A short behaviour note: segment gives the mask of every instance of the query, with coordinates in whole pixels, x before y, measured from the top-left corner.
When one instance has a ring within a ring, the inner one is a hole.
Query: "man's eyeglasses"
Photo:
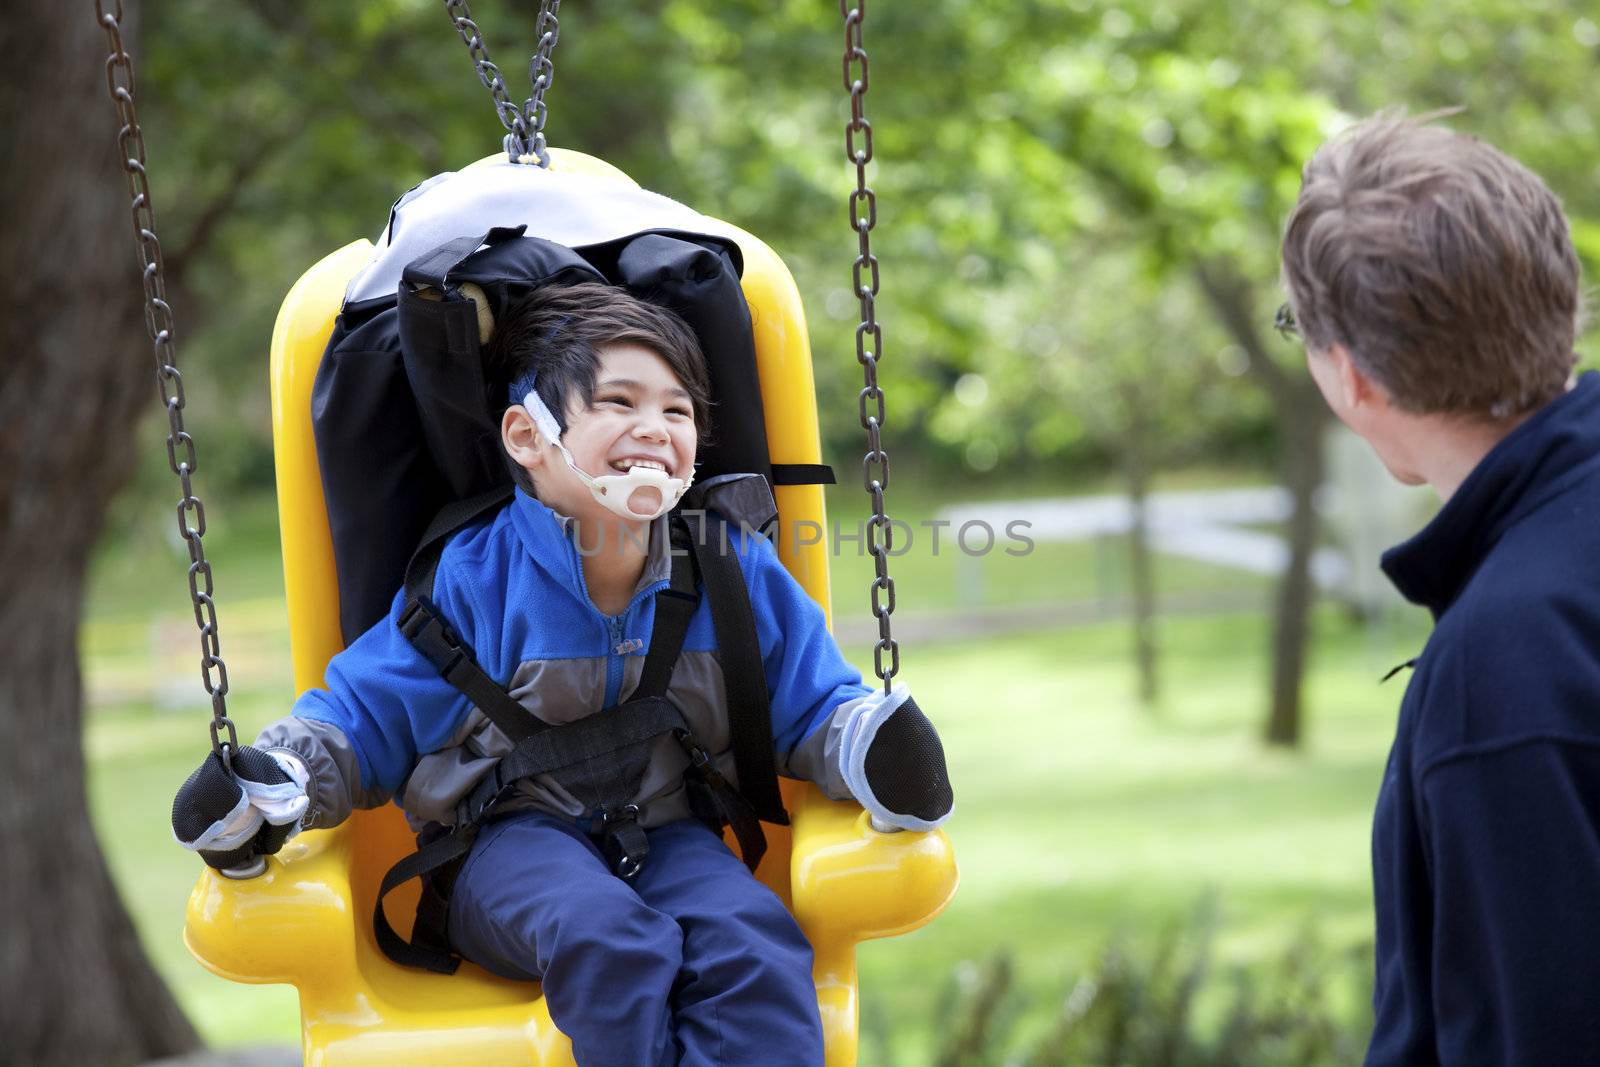
[[[1273,325],[1282,337],[1288,340],[1294,340],[1300,338],[1300,331],[1292,307],[1286,301],[1277,310],[1274,317]]]

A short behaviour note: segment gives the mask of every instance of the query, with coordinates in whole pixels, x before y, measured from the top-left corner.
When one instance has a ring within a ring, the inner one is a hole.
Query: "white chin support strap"
[[[528,411],[540,433],[557,447],[568,465],[600,504],[620,517],[638,521],[652,520],[668,512],[676,505],[693,481],[692,472],[688,479],[672,478],[665,471],[647,467],[634,466],[625,473],[593,476],[579,467],[561,440],[561,430],[556,420],[537,393],[530,390],[523,398],[522,405]],[[635,511],[630,505],[631,497],[639,489],[654,489],[659,497],[658,503],[647,512]]]

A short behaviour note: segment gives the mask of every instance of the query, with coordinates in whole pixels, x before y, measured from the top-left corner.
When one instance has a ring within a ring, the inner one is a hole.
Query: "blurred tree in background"
[[[1280,585],[1266,739],[1291,746],[1301,737],[1300,683],[1307,655],[1325,410],[1291,346],[1266,328],[1278,300],[1276,242],[1305,158],[1344,122],[1385,107],[1465,109],[1451,121],[1522,157],[1566,196],[1590,272],[1600,261],[1593,118],[1576,91],[1597,66],[1593,12],[1578,2],[1239,4],[1223,10],[1197,0],[1020,2],[978,6],[939,2],[871,10],[868,35],[880,226],[890,440],[903,478],[927,471],[1122,469],[1137,498],[1156,465],[1203,459],[1246,463],[1276,472],[1293,494],[1289,566]],[[424,177],[494,152],[500,132],[494,113],[439,5],[429,0],[345,0],[311,6],[262,0],[222,8],[189,0],[153,10],[147,77],[157,166],[183,234],[174,257],[213,397],[218,477],[250,485],[270,479],[262,353],[278,299],[306,264],[355,235],[376,233],[394,196]],[[810,312],[828,453],[848,467],[857,445],[854,409],[853,323],[839,29],[814,3],[626,1],[564,10],[548,129],[552,142],[603,156],[651,187],[760,234],[792,265]],[[536,5],[480,3],[475,15],[515,97],[523,94]]]
[[[1159,467],[1205,461],[1274,469],[1294,494],[1290,566],[1281,583],[1266,738],[1293,745],[1301,735],[1300,680],[1305,668],[1325,416],[1293,347],[1271,335],[1278,235],[1307,155],[1345,122],[1383,107],[1464,109],[1449,121],[1521,157],[1564,196],[1587,272],[1600,272],[1600,167],[1589,85],[1600,65],[1600,15],[1580,0],[1343,0],[1301,5],[1193,0],[1007,0],[986,4],[874,4],[867,25],[880,223],[873,245],[883,263],[884,376],[897,472],[946,484],[1014,469],[1050,479],[1114,467],[1138,500]],[[184,336],[191,427],[201,443],[207,499],[271,484],[264,354],[278,300],[306,265],[358,235],[376,235],[395,196],[422,179],[497,151],[501,129],[437,0],[253,0],[227,5],[171,0],[145,12],[139,89],[173,301]],[[564,7],[548,131],[552,143],[601,155],[653,188],[763,236],[792,266],[809,309],[827,448],[841,471],[854,468],[856,374],[843,138],[842,34],[833,7],[794,0],[616,0],[604,3]],[[479,0],[475,12],[514,96],[523,96],[537,4]],[[124,471],[126,420],[111,418],[100,448],[119,459],[54,515],[80,530],[97,530]],[[79,184],[40,179],[8,185],[41,220],[83,211]],[[139,513],[162,511],[172,492],[160,443],[151,437],[135,486]],[[41,323],[111,300],[88,286],[52,285],[38,298]],[[53,33],[56,66],[97,76],[102,57],[92,35]],[[7,88],[7,120],[54,102],[55,81],[18,79]],[[63,543],[52,565],[76,598],[87,552]],[[14,356],[4,393],[20,409],[33,383]],[[103,233],[104,261],[129,264],[122,222]],[[89,22],[90,5],[54,5],[49,23]],[[49,573],[21,553],[8,562],[8,594],[22,588],[19,567]],[[77,715],[40,717],[71,747]],[[87,97],[82,105],[112,139],[109,104]],[[40,661],[72,661],[68,626]],[[116,344],[130,360],[140,343],[132,319]],[[47,247],[10,222],[7,246]],[[79,153],[78,168],[111,166],[100,152]],[[1154,643],[1139,643],[1154,692]],[[88,351],[78,377],[94,379]]]
[[[0,162],[6,198],[0,209],[0,255],[14,300],[0,327],[5,357],[0,402],[0,628],[7,635],[0,659],[0,833],[0,902],[8,921],[0,959],[0,1059],[17,1064],[119,1064],[175,1054],[198,1045],[198,1037],[144,952],[90,823],[82,743],[84,695],[76,647],[90,556],[105,527],[107,501],[130,476],[132,425],[154,398],[151,348],[140,327],[141,290],[130,249],[129,194],[117,161],[105,67],[106,39],[86,4],[71,23],[40,34],[0,34],[0,106],[12,143]],[[137,19],[128,19],[125,40],[137,46]]]

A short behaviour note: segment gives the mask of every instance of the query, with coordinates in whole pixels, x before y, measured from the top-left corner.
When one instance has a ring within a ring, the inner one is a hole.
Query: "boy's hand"
[[[840,748],[843,776],[853,795],[869,814],[874,828],[883,831],[903,829],[925,831],[935,828],[947,818],[953,808],[953,797],[941,742],[933,726],[916,705],[904,685],[897,685],[889,695],[878,693],[854,709]]]
[[[259,873],[259,857],[277,852],[296,831],[310,800],[305,789],[306,771],[292,758],[246,746],[234,750],[231,768],[215,753],[210,754],[179,790],[173,804],[172,823],[175,839],[186,848],[198,852],[208,865],[239,877]]]

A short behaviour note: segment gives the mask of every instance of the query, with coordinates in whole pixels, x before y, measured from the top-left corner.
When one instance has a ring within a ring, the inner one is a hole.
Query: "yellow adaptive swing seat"
[[[538,985],[501,980],[468,963],[451,977],[396,966],[380,953],[371,926],[373,904],[382,874],[416,846],[399,810],[390,805],[356,813],[337,829],[305,832],[292,840],[258,878],[233,882],[205,868],[189,900],[184,940],[205,967],[235,982],[292,984],[299,990],[305,1063],[322,1067],[410,1064],[533,1065],[572,1065],[570,1045],[552,1023]],[[816,950],[814,971],[830,1067],[847,1067],[857,1062],[857,942],[911,931],[936,917],[956,891],[957,875],[951,844],[942,833],[878,834],[857,806],[829,801],[810,783],[782,782],[792,828],[765,826],[770,846],[757,875],[787,903]],[[327,256],[304,274],[287,295],[278,318],[271,347],[272,402],[278,495],[295,683],[299,689],[322,685],[325,663],[342,648],[333,550],[310,422],[312,383],[349,279],[368,261],[374,246],[361,239]],[[809,346],[799,294],[787,269],[766,244],[733,227],[714,222],[744,253],[743,289],[751,310],[770,453],[777,463],[818,463],[820,450]],[[825,611],[829,604],[826,548],[780,537],[780,558]],[[776,486],[782,530],[808,520],[826,528],[821,486]],[[632,182],[618,170],[582,154],[552,150],[553,167],[598,182]],[[390,919],[402,934],[408,934],[418,892],[414,879],[391,894]]]

